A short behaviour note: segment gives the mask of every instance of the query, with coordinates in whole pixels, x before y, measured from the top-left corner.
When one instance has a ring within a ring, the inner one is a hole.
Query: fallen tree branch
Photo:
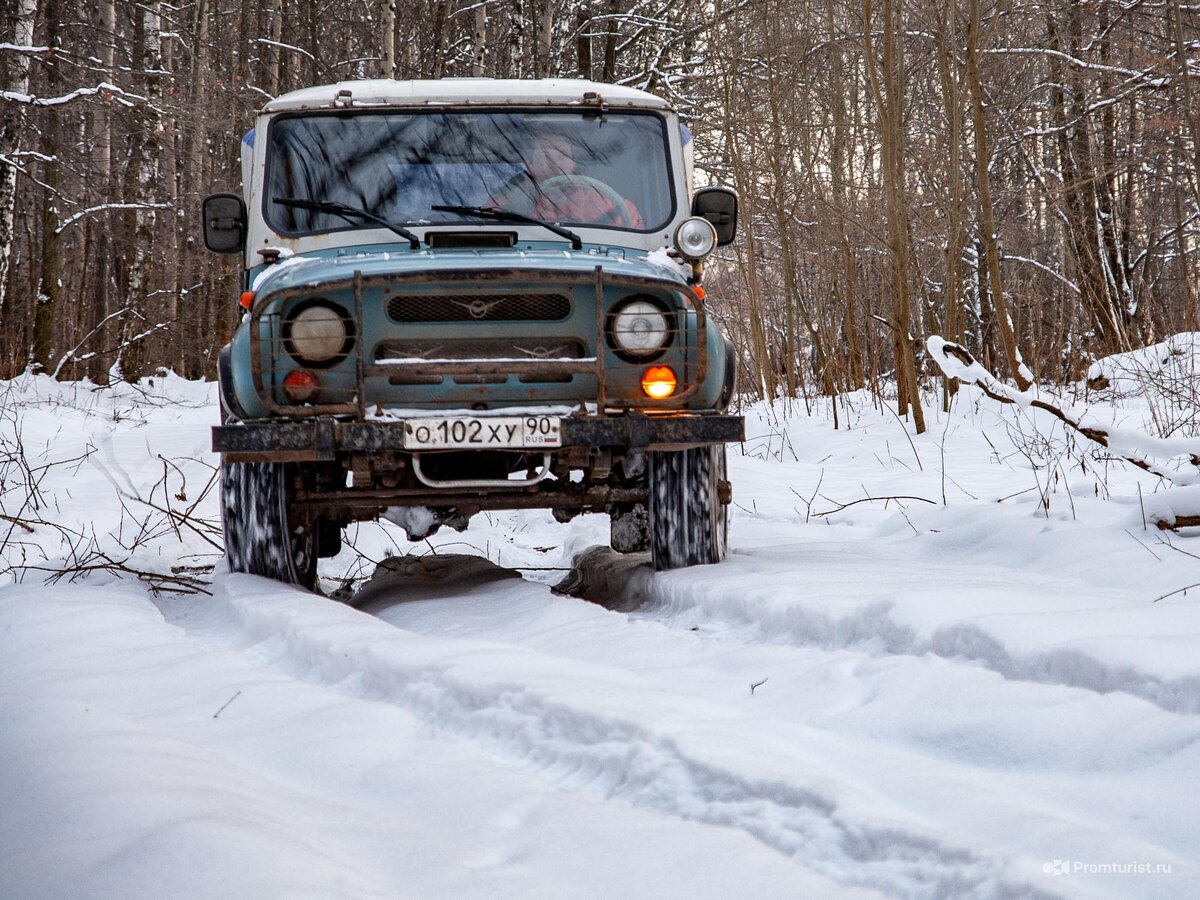
[[[1156,603],[1163,599],[1182,593],[1185,593],[1189,590],[1200,587],[1200,583],[1194,583],[1166,593],[1155,598],[1152,602]]]
[[[18,567],[25,571],[37,571],[49,573],[45,581],[49,584],[54,584],[64,578],[71,582],[90,573],[103,572],[132,575],[145,584],[154,594],[167,593],[191,594],[196,593],[211,594],[203,580],[187,574],[169,574],[136,568],[128,565],[128,558],[115,559],[105,552],[93,547],[77,562],[68,566],[55,568],[33,565],[25,565]]]
[[[845,503],[839,503],[836,501],[830,501],[836,503],[835,508],[826,511],[818,512],[814,514],[819,517],[834,514],[859,503],[870,502],[882,502],[906,500],[924,502],[932,505],[936,505],[934,501],[916,496],[896,495],[894,496],[874,497],[868,496]],[[825,500],[831,499],[823,496]]]
[[[11,522],[18,527],[24,529],[27,533],[31,534],[35,533],[35,529],[24,521],[13,516],[0,514],[0,520]]]
[[[1172,458],[1185,458],[1195,467],[1200,467],[1200,440],[1181,438],[1157,438],[1141,432],[1132,432],[1087,421],[1085,415],[1071,409],[1068,405],[1049,402],[1035,395],[1036,387],[1022,392],[1002,382],[977,361],[965,347],[931,335],[926,342],[929,354],[946,376],[977,387],[988,397],[1001,403],[1043,410],[1091,441],[1109,450],[1114,456],[1169,483],[1173,488],[1155,494],[1154,508],[1148,511],[1149,518],[1159,529],[1168,530],[1200,525],[1200,515],[1193,512],[1200,504],[1200,472],[1170,469],[1151,459],[1151,455]],[[1185,512],[1176,513],[1175,504],[1185,506]]]
[[[1109,450],[1124,461],[1173,484],[1191,484],[1200,480],[1195,474],[1170,471],[1145,458],[1144,454],[1124,445],[1136,443],[1152,446],[1170,456],[1188,456],[1193,465],[1200,466],[1200,443],[1188,440],[1155,438],[1142,434],[1134,441],[1113,429],[1086,423],[1081,415],[1035,396],[1030,392],[1019,391],[1001,382],[977,361],[965,347],[932,335],[927,342],[927,350],[946,376],[977,387],[988,397],[1004,404],[1041,409],[1050,414],[1078,433]]]
[[[1200,526],[1200,515],[1182,515],[1175,516],[1171,522],[1161,519],[1154,520],[1156,525],[1160,530],[1174,530],[1179,528]]]

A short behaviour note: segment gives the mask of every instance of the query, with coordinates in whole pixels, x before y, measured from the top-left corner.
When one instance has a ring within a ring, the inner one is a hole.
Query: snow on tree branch
[[[261,44],[288,50],[306,57],[314,62],[318,61],[316,57],[308,51],[295,45],[265,38],[256,38],[254,42]]]
[[[103,82],[95,87],[79,88],[68,93],[57,97],[41,98],[17,91],[0,91],[0,99],[26,105],[43,107],[64,105],[82,97],[99,95],[103,98],[111,98],[128,107],[137,105],[131,101],[146,102],[146,97],[130,93],[108,82]]]
[[[21,45],[5,42],[0,42],[0,51],[8,51],[36,55],[48,53],[50,49],[48,46],[35,46]]]
[[[1039,398],[1036,386],[1023,392],[1003,383],[977,361],[965,347],[935,335],[927,338],[926,347],[931,357],[946,376],[977,387],[987,396],[1001,403],[1039,409],[1049,413],[1080,434],[1131,464],[1168,482],[1175,487],[1146,499],[1147,518],[1164,528],[1200,525],[1200,471],[1169,469],[1155,460],[1186,457],[1193,467],[1200,467],[1200,440],[1187,438],[1157,438],[1138,431],[1113,427],[1101,423],[1063,401],[1052,402]],[[1192,510],[1188,515],[1179,510]]]
[[[1065,52],[1049,48],[998,47],[985,49],[983,52],[989,55],[1032,55],[1053,57],[1081,70],[1087,70],[1123,76],[1129,79],[1139,81],[1151,88],[1161,89],[1170,85],[1170,78],[1156,75],[1150,70],[1138,70],[1085,61]]]
[[[87,208],[76,213],[64,220],[53,233],[60,234],[68,227],[84,217],[94,213],[109,210],[148,209],[168,209],[172,205],[168,203],[109,203]]]

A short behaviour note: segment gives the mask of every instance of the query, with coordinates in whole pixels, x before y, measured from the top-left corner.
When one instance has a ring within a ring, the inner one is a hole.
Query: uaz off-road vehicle
[[[215,194],[204,203],[205,241],[210,250],[244,253],[243,321],[218,358],[223,424],[214,429],[214,449],[222,453],[222,508],[231,569],[313,587],[317,559],[338,552],[344,525],[385,516],[418,540],[445,524],[461,530],[480,509],[550,508],[561,522],[588,510],[611,516],[611,545],[620,552],[649,549],[656,569],[717,562],[724,556],[728,487],[724,443],[743,439],[743,419],[726,413],[734,388],[734,351],[706,313],[701,277],[705,255],[734,238],[737,196],[725,188],[691,189],[690,137],[666,102],[639,90],[580,81],[449,80],[426,82],[361,81],[296,91],[269,102],[243,143],[243,194]]]

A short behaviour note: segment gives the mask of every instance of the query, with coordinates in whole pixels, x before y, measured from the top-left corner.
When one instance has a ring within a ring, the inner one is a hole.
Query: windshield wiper
[[[333,201],[315,201],[292,198],[275,198],[274,203],[288,207],[332,214],[349,221],[360,219],[379,224],[409,241],[411,249],[418,250],[422,246],[419,237],[411,231],[382,217],[363,209]]]
[[[431,210],[470,215],[505,222],[513,222],[537,225],[569,240],[573,249],[578,250],[582,249],[582,240],[578,234],[560,225],[522,214],[514,211],[493,207],[468,206],[456,205],[432,205]]]

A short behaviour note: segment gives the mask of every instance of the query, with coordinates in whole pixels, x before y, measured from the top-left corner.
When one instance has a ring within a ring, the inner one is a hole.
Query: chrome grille
[[[398,295],[390,299],[387,306],[387,314],[394,322],[482,321],[508,321],[521,320],[554,321],[565,319],[570,314],[571,304],[569,296],[563,293],[464,293],[427,295],[413,294]]]

